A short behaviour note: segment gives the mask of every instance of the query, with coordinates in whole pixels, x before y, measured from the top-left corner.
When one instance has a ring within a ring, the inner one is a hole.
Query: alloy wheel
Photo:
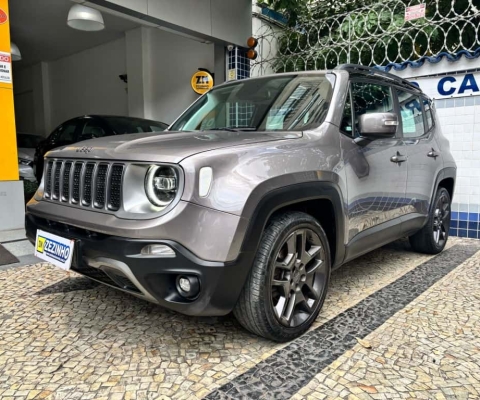
[[[448,198],[443,193],[437,200],[433,217],[433,237],[435,242],[437,246],[443,246],[447,238],[447,233],[449,229],[450,221],[450,204]]]
[[[274,261],[273,271],[271,281],[271,299],[275,316],[282,325],[294,328],[304,323],[316,310],[323,296],[326,287],[328,268],[325,258],[325,252],[320,238],[312,229],[304,228],[296,230],[287,237],[281,245]]]

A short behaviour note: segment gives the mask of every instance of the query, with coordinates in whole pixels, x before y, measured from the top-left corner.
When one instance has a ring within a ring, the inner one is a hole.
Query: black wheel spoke
[[[287,244],[288,253],[291,254],[295,254],[297,249],[296,237],[295,234],[292,234],[287,240],[286,244]]]
[[[307,239],[307,234],[305,230],[301,230],[297,235],[297,249],[298,259],[304,264],[305,264],[310,260],[309,255],[306,248],[307,244],[306,245]]]
[[[288,297],[281,296],[283,297],[280,297],[276,305],[275,306],[275,312],[278,319],[282,321],[282,318],[285,312],[286,307],[288,303]]]
[[[443,193],[438,199],[436,203],[433,218],[433,239],[436,245],[440,246],[444,244],[446,240],[449,227],[450,213],[450,204],[448,199]]]
[[[310,296],[308,296],[314,300],[318,300],[319,296],[316,289],[315,289],[313,284],[311,283],[307,283],[306,281],[305,285],[307,289]]]
[[[275,287],[279,287],[282,291],[283,296],[287,296],[290,290],[290,285],[289,281],[280,280],[274,279],[272,282],[272,286]]]
[[[286,301],[286,306],[282,315],[282,317],[284,321],[287,325],[290,325],[291,320],[294,313],[295,308],[296,304],[296,294],[298,293],[293,293],[289,298],[287,302]]]
[[[293,254],[287,254],[287,256],[281,261],[276,261],[275,266],[275,268],[278,268],[286,270],[291,270],[295,263],[295,258]]]

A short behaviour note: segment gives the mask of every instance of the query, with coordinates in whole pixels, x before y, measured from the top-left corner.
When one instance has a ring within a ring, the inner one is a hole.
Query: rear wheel
[[[439,187],[435,197],[433,206],[431,209],[427,223],[421,230],[409,238],[413,249],[416,251],[428,254],[438,254],[443,250],[447,242],[449,233],[451,214],[450,210],[451,202],[450,196],[447,190],[443,187]]]
[[[324,303],[330,275],[330,253],[326,235],[319,223],[308,214],[297,212],[289,212],[274,218],[264,232],[252,269],[234,311],[236,318],[245,328],[258,335],[277,341],[286,341],[294,339],[306,331],[316,318]]]

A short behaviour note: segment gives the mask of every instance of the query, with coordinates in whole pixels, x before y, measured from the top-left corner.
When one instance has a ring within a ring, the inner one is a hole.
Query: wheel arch
[[[456,178],[456,168],[452,167],[448,167],[439,171],[439,172],[436,178],[435,183],[431,197],[429,208],[430,213],[434,203],[435,196],[439,187],[444,187],[449,193],[451,201],[453,198],[454,193]]]
[[[302,211],[316,218],[322,226],[328,238],[332,257],[332,267],[336,267],[342,264],[345,254],[344,237],[345,215],[341,192],[337,184],[333,182],[323,181],[316,181],[290,185],[269,191],[261,198],[250,217],[244,219],[248,224],[241,247],[240,254],[252,256],[252,260],[258,248],[262,234],[269,221],[275,216],[281,213],[291,211]]]

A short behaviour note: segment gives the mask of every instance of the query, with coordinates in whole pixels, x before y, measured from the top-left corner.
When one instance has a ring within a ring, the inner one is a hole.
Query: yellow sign
[[[16,140],[15,117],[14,110],[13,91],[11,75],[10,36],[10,27],[8,15],[8,0],[0,0],[0,109],[1,137],[2,143],[0,151],[0,181],[13,181],[19,178]]]
[[[228,81],[235,80],[236,78],[236,69],[229,69],[228,72]]]
[[[207,72],[205,71],[197,71],[193,76],[191,80],[191,84],[192,88],[195,92],[199,94],[203,94],[207,92],[213,87],[214,83],[213,77]]]
[[[46,239],[43,237],[39,236],[37,242],[37,252],[42,253],[44,252],[44,250]]]

